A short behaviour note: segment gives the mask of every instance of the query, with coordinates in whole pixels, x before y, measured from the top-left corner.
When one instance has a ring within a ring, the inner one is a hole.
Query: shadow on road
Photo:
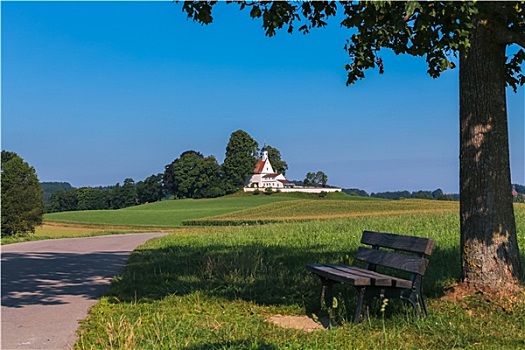
[[[82,296],[88,299],[97,299],[102,295],[111,279],[124,268],[130,252],[120,251],[98,252],[85,254],[77,253],[2,253],[1,262],[2,266],[1,289],[1,303],[3,307],[19,308],[28,305],[56,305],[68,303],[66,296]]]

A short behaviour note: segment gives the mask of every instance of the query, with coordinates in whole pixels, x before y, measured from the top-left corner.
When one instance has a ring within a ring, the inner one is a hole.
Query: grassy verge
[[[91,311],[81,328],[77,349],[369,349],[510,349],[525,348],[525,296],[501,303],[494,302],[483,295],[475,295],[456,302],[443,298],[443,289],[452,283],[459,273],[459,226],[457,213],[420,213],[362,216],[263,226],[191,228],[176,231],[173,235],[152,240],[133,253],[123,274],[115,278],[107,294]],[[436,248],[431,258],[425,281],[425,287],[430,317],[416,321],[400,302],[390,302],[384,314],[375,308],[371,322],[355,326],[344,321],[347,310],[354,310],[353,298],[346,304],[345,289],[337,289],[338,311],[342,325],[333,329],[310,332],[284,328],[265,321],[270,315],[304,315],[315,312],[320,282],[305,271],[304,264],[314,262],[354,263],[353,258],[363,229],[429,236],[436,240]],[[525,206],[516,206],[516,214],[521,253],[525,252]]]

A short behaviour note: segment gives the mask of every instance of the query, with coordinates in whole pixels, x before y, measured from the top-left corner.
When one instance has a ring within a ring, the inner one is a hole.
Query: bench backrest
[[[424,275],[428,263],[427,256],[431,254],[434,244],[434,240],[427,238],[387,233],[368,231],[364,231],[362,236],[361,243],[372,246],[372,248],[359,247],[356,256],[357,259],[368,264],[367,268],[374,269],[378,265],[405,271],[413,274]],[[393,251],[404,251],[412,254],[404,254]],[[380,248],[386,248],[391,250],[380,250]]]

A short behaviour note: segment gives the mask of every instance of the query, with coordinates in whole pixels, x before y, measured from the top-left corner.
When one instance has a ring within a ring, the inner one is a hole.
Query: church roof
[[[261,174],[264,168],[264,166],[266,162],[261,159],[259,159],[253,172],[255,174]]]

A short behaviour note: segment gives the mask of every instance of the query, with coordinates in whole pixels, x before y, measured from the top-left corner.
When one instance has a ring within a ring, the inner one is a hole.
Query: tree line
[[[402,191],[392,191],[380,192],[368,194],[366,191],[354,188],[350,189],[343,189],[343,193],[344,192],[350,195],[353,195],[369,197],[386,199],[395,200],[412,198],[421,199],[446,200],[455,201],[459,200],[459,194],[446,194],[439,188],[433,191],[426,191],[422,190],[416,191],[411,192],[406,190]]]

